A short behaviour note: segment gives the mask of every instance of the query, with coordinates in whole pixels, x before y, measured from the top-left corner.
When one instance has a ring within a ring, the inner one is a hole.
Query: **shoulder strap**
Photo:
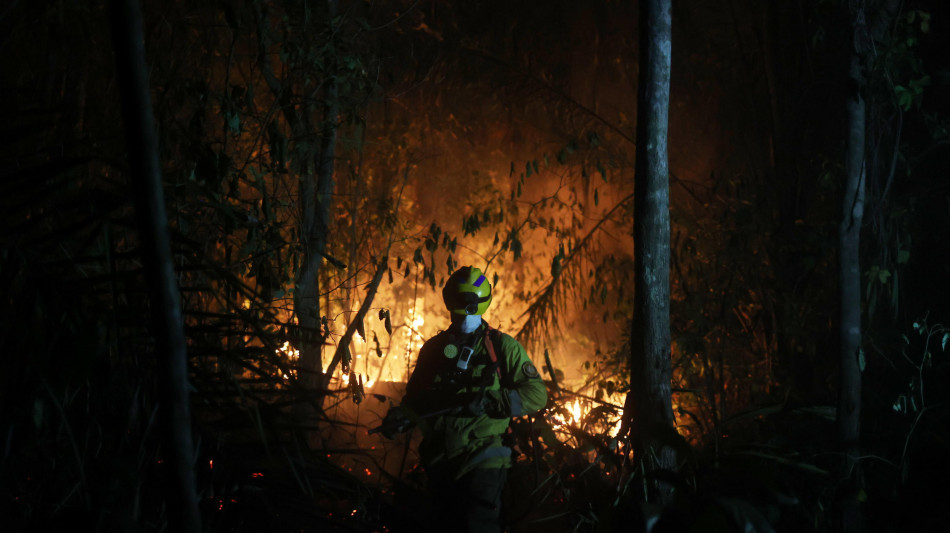
[[[502,376],[500,366],[491,333],[496,330],[490,327],[486,327],[484,342],[490,357],[491,362],[495,369],[501,382]]]

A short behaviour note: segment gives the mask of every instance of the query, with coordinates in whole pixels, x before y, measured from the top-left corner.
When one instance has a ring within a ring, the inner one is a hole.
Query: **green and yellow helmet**
[[[445,304],[450,313],[461,315],[482,315],[490,305],[492,298],[492,286],[479,268],[467,266],[461,268],[452,274],[444,285],[442,293]]]

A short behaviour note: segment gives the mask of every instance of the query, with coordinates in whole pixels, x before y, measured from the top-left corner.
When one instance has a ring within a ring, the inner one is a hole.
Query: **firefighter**
[[[547,399],[546,389],[538,371],[519,342],[510,336],[490,327],[481,317],[492,302],[492,287],[480,269],[468,266],[455,271],[444,284],[443,299],[451,317],[451,326],[427,341],[422,347],[401,404],[390,409],[382,425],[384,435],[390,437],[417,424],[424,434],[418,452],[427,476],[434,507],[432,515],[434,530],[458,532],[501,532],[501,494],[511,462],[512,449],[504,442],[510,419],[536,412],[545,406]]]

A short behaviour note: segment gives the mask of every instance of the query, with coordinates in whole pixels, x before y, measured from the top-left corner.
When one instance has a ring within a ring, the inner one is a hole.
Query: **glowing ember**
[[[299,360],[299,350],[292,346],[289,341],[285,341],[282,346],[278,347],[276,353],[292,362]],[[286,373],[282,373],[281,376],[286,381],[290,381],[291,376]],[[291,374],[295,374],[293,371]]]
[[[575,400],[573,403],[568,406],[570,412],[572,417],[572,421],[576,423],[582,420],[583,413],[582,413],[580,404],[579,400]]]
[[[289,341],[286,341],[282,346],[277,349],[278,353],[284,356],[293,361],[299,360],[299,351],[291,345]]]
[[[565,399],[557,410],[549,410],[548,419],[555,428],[565,428],[569,426],[589,432],[610,435],[616,437],[620,428],[623,409],[619,406],[624,402],[624,394],[614,393],[600,400],[589,398],[581,397],[570,400]],[[565,442],[572,438],[570,432],[558,432],[560,440]]]
[[[589,405],[582,405],[580,400],[576,399],[572,402],[568,402],[563,405],[561,410],[553,413],[552,417],[556,425],[562,426],[571,425],[578,426],[581,422],[589,409]]]

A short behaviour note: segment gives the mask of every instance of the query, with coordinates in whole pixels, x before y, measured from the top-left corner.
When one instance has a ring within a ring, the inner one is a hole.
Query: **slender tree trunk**
[[[138,0],[113,0],[111,9],[113,38],[130,162],[130,175],[136,206],[146,278],[150,292],[152,319],[158,354],[158,380],[161,426],[169,480],[165,489],[170,516],[170,531],[194,533],[201,531],[194,471],[194,453],[191,429],[186,352],[179,293],[173,267],[157,140],[152,111],[145,58],[142,16]]]
[[[321,331],[320,284],[320,273],[326,251],[331,196],[333,188],[333,155],[334,141],[325,139],[321,145],[321,151],[317,174],[309,171],[300,174],[299,193],[303,223],[300,231],[303,256],[301,268],[295,281],[294,308],[301,334],[299,345],[302,383],[309,388],[316,389],[324,383],[323,373],[322,348],[324,337]],[[335,128],[325,128],[324,135],[335,136]]]
[[[855,470],[859,444],[860,430],[862,371],[859,359],[861,355],[862,325],[860,253],[860,238],[865,198],[865,136],[866,108],[861,92],[863,88],[862,61],[857,53],[853,52],[850,64],[851,83],[857,88],[849,97],[847,104],[848,134],[845,167],[846,172],[841,221],[839,227],[840,380],[836,423],[838,444],[844,455],[841,474],[842,495],[837,499],[841,502],[839,518],[842,531],[853,532],[862,530],[857,495],[859,483],[858,474]]]
[[[849,92],[846,104],[848,137],[845,158],[845,179],[842,203],[842,218],[839,226],[840,370],[837,416],[837,441],[844,458],[841,467],[838,521],[842,532],[865,531],[858,498],[862,483],[858,459],[860,451],[863,355],[862,346],[862,321],[860,240],[865,204],[865,193],[869,162],[876,159],[866,152],[867,140],[867,116],[872,113],[863,97],[868,86],[865,72],[872,72],[870,59],[875,46],[879,50],[885,46],[891,24],[900,9],[901,0],[851,0],[849,5],[853,45],[849,62]]]
[[[634,317],[631,334],[631,389],[626,402],[627,417],[632,423],[632,436],[637,460],[650,469],[674,469],[676,459],[670,438],[674,423],[671,398],[670,275],[669,178],[667,144],[671,57],[671,0],[643,0],[640,4],[640,76],[638,87],[634,246],[636,284]],[[653,496],[660,501],[667,500],[668,490],[659,486],[660,492]]]
[[[332,194],[335,186],[334,175],[335,146],[339,109],[336,82],[332,78],[327,81],[326,101],[324,109],[322,139],[315,172],[305,172],[301,174],[299,189],[303,225],[300,232],[304,258],[296,283],[294,308],[300,328],[303,333],[299,348],[302,380],[306,387],[317,390],[318,394],[317,401],[322,404],[323,393],[329,381],[329,376],[324,376],[322,352],[324,337],[321,332],[320,285],[321,268],[326,253]],[[332,21],[338,11],[338,0],[328,0],[328,19]]]
[[[839,241],[840,353],[840,389],[837,422],[839,443],[846,452],[857,447],[860,430],[861,394],[861,369],[859,363],[859,356],[861,348],[861,301],[860,236],[865,200],[865,132],[866,112],[865,103],[860,90],[854,90],[847,102],[848,135],[845,167],[846,171],[841,223],[839,227]],[[857,87],[863,87],[860,58],[855,53],[850,60],[851,81]]]

